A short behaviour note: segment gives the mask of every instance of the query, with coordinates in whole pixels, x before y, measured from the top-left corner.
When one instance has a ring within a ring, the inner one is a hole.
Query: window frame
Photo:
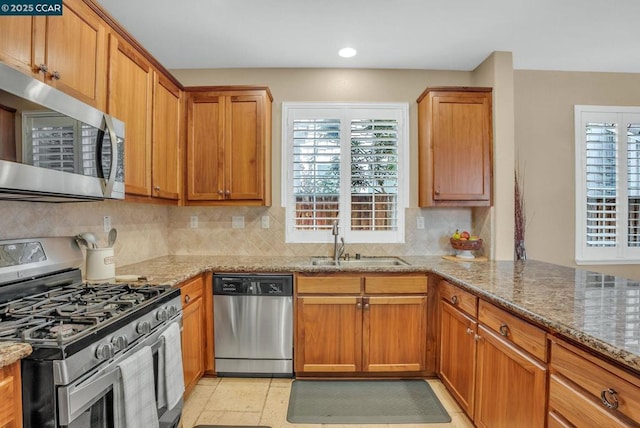
[[[632,264],[640,262],[640,247],[627,247],[628,233],[628,165],[627,161],[628,141],[626,132],[619,132],[620,128],[630,123],[640,124],[640,107],[599,106],[585,105],[574,105],[575,136],[575,261],[577,265],[594,264]],[[587,215],[585,207],[587,200],[586,159],[586,135],[585,130],[587,122],[606,122],[615,123],[617,130],[618,139],[616,146],[617,167],[616,172],[616,207],[618,215],[616,219],[617,233],[615,241],[616,245],[611,247],[596,247],[588,246],[586,240]],[[638,116],[629,120],[631,116]]]
[[[405,243],[405,211],[409,202],[409,153],[410,149],[409,124],[409,103],[315,102],[282,102],[282,163],[281,186],[281,204],[285,209],[285,243],[324,243],[333,242],[332,230],[302,231],[294,229],[295,205],[293,198],[293,158],[292,141],[293,121],[297,119],[306,119],[341,118],[341,153],[340,214],[340,236],[350,243]],[[398,158],[397,231],[355,231],[350,229],[351,219],[351,210],[350,191],[346,192],[343,190],[350,187],[350,180],[345,180],[345,174],[350,179],[351,139],[344,135],[351,135],[351,119],[396,119],[398,125],[397,152]],[[349,207],[348,212],[343,207]]]

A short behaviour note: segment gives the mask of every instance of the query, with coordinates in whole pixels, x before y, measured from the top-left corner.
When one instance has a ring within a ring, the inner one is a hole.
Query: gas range
[[[143,346],[153,346],[156,377],[158,372],[156,354],[164,343],[161,336],[171,323],[181,323],[182,310],[179,290],[169,286],[128,284],[88,284],[82,281],[82,273],[78,266],[83,262],[81,250],[71,237],[5,241],[0,241],[0,341],[22,341],[31,344],[34,352],[22,361],[24,418],[31,426],[75,426],[73,418],[82,418],[82,413],[103,414],[104,410],[97,410],[95,403],[85,409],[77,409],[73,403],[83,403],[86,394],[78,392],[84,384],[95,384],[97,379],[109,379],[111,392],[105,392],[98,402],[108,407],[114,412],[119,410],[112,396],[119,394],[118,378],[108,376],[121,361]]]

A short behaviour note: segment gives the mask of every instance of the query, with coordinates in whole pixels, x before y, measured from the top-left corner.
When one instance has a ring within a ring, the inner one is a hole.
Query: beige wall
[[[528,257],[568,266],[574,266],[575,214],[574,117],[574,104],[595,105],[640,105],[640,74],[527,71],[515,71],[515,113],[516,157],[524,177],[524,188],[527,222],[525,239]],[[608,265],[604,266],[580,266],[582,268],[640,279],[640,267],[636,265]]]

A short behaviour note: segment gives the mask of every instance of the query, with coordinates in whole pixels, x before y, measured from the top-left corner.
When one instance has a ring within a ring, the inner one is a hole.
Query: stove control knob
[[[112,344],[115,349],[116,352],[125,349],[128,345],[128,340],[126,336],[127,335],[120,335],[112,338]]]
[[[166,321],[168,318],[168,312],[166,308],[161,308],[163,309],[158,310],[156,314],[156,319],[159,321]]]
[[[151,325],[150,321],[142,321],[137,324],[136,330],[138,334],[146,334],[150,333],[151,329]]]
[[[178,308],[174,305],[173,305],[168,308],[168,311],[170,317],[171,317],[175,316],[178,312]]]
[[[112,358],[114,355],[114,348],[112,344],[110,343],[99,344],[96,350],[96,356],[99,360],[103,360]]]

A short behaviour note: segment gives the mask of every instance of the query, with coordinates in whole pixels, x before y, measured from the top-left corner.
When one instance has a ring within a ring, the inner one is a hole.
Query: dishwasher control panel
[[[292,296],[293,290],[293,277],[289,275],[244,274],[240,275],[232,274],[227,275],[223,274],[216,274],[213,279],[214,283],[213,290],[213,295],[261,295],[284,296]]]

